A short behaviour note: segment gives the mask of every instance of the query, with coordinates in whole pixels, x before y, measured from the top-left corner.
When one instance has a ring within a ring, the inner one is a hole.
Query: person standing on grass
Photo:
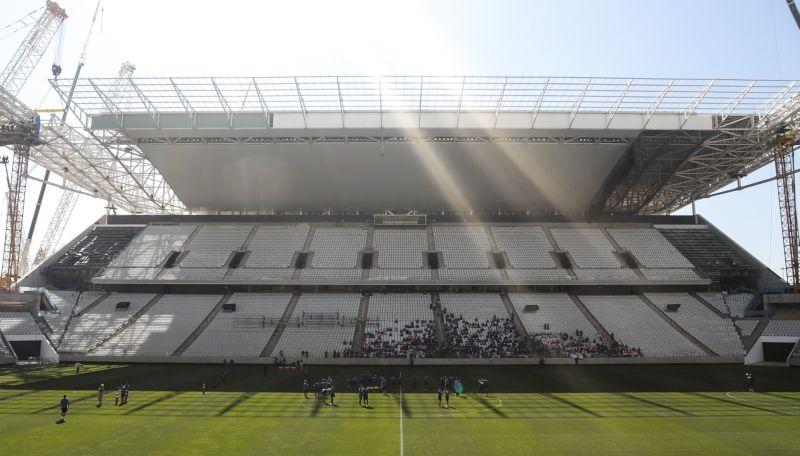
[[[60,423],[64,423],[66,419],[66,415],[68,411],[69,404],[70,402],[66,395],[66,393],[60,401],[61,417],[59,421]]]
[[[369,400],[368,398],[369,394],[369,389],[368,387],[364,387],[363,390],[363,406],[369,408]]]
[[[358,394],[359,406],[362,406],[363,402],[363,391],[364,387],[359,385],[358,388]]]
[[[105,389],[104,384],[101,384],[98,389],[98,401],[97,408],[102,407],[103,399],[105,393]]]
[[[76,361],[75,365],[76,369],[76,375],[78,375],[80,374],[80,370],[82,365],[81,365],[80,361]]]
[[[202,395],[205,396],[206,392],[206,384],[204,381],[202,384]]]
[[[309,384],[307,379],[306,378],[303,382],[302,389],[304,396],[305,399],[308,399]]]
[[[442,388],[439,388],[437,391],[438,403],[439,408],[441,408],[442,404],[442,399],[443,393]]]
[[[122,387],[118,386],[115,391],[115,406],[116,406],[120,405],[119,401],[120,397],[120,392],[121,388]]]
[[[449,403],[450,393],[449,389],[446,388],[444,391],[446,406],[445,404],[445,408],[449,408]]]

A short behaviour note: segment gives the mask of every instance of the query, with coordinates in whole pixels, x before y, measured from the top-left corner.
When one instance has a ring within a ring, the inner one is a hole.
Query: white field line
[[[402,385],[399,390],[400,396],[400,413],[399,417],[400,421],[400,456],[404,456],[404,438],[403,433],[404,435],[403,428],[403,400]]]

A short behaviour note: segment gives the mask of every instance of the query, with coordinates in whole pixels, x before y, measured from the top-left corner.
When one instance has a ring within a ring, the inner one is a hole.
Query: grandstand
[[[68,290],[56,286],[47,263],[25,280],[45,289],[50,310],[42,311],[46,335],[64,359],[187,361],[218,362],[229,357],[243,362],[268,363],[278,359],[325,363],[341,357],[358,364],[413,356],[431,362],[440,357],[507,358],[530,363],[543,356],[556,362],[579,352],[597,362],[606,357],[631,357],[627,362],[679,362],[683,361],[740,362],[759,337],[774,334],[758,294],[723,290],[723,281],[708,274],[708,262],[695,266],[691,250],[668,233],[703,229],[706,234],[716,233],[705,220],[690,217],[616,216],[593,222],[561,221],[541,216],[516,216],[517,221],[460,222],[447,215],[432,216],[424,226],[377,226],[365,215],[332,224],[327,216],[216,216],[109,216],[106,223],[91,229],[96,243],[103,244],[103,236],[119,237],[118,225],[132,237],[115,256],[93,262],[94,277],[58,272],[58,285],[69,278]],[[759,287],[751,280],[771,274],[761,265],[759,274],[741,277],[740,286]],[[500,350],[492,345],[500,333],[509,338]],[[60,256],[74,255],[69,245]],[[57,256],[48,262],[63,263]]]
[[[641,79],[622,85],[612,79],[463,77],[459,96],[450,93],[448,80],[439,77],[212,79],[208,80],[133,78],[126,82],[153,104],[127,95],[111,108],[103,102],[110,80],[78,79],[73,111],[93,133],[142,152],[158,170],[164,210],[140,210],[118,200],[131,214],[105,216],[41,264],[19,284],[44,296],[37,325],[64,360],[187,362],[281,362],[377,364],[467,358],[472,362],[533,363],[544,357],[557,364],[579,356],[596,363],[742,362],[772,337],[791,337],[795,315],[775,311],[770,295],[786,290],[785,282],[701,216],[665,215],[770,159],[758,148],[713,169],[691,159],[692,154],[722,154],[738,142],[762,141],[761,131],[772,127],[763,103],[790,104],[789,92],[771,82],[726,81],[703,92],[696,81],[675,80],[666,90],[660,81]],[[730,93],[755,87],[754,99],[730,97]],[[197,94],[207,90],[223,102],[219,107]],[[687,106],[677,91],[695,95],[696,103]],[[644,160],[654,154],[673,157],[670,161]],[[58,80],[54,90],[64,94],[68,87]]]

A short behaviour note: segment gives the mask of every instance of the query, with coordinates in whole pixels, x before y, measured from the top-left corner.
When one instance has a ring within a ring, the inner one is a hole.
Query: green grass
[[[448,371],[462,377],[469,392],[475,378],[489,376],[494,391],[486,397],[471,392],[451,400],[452,409],[438,408],[434,395],[413,389],[407,380],[404,393],[371,394],[371,409],[359,408],[356,397],[339,388],[337,407],[323,406],[297,392],[302,378],[300,374],[269,372],[266,377],[259,366],[236,366],[224,385],[216,384],[221,366],[155,365],[92,365],[78,377],[71,366],[36,368],[0,368],[0,448],[13,455],[42,454],[328,454],[401,455],[401,425],[402,421],[402,452],[407,455],[486,454],[798,454],[796,435],[800,420],[800,369],[755,368],[757,386],[765,392],[741,393],[743,366],[560,366],[512,368],[414,368],[420,380],[426,373],[433,379]],[[113,393],[107,395],[104,407],[97,409],[95,387],[103,381],[109,389],[125,379],[134,386],[127,406],[113,407]],[[59,395],[67,393],[73,402],[66,424],[57,425]],[[359,371],[345,368],[314,368],[312,376],[331,375],[338,379]],[[204,380],[211,386],[204,397],[198,388]],[[397,367],[385,371],[396,375]],[[405,369],[406,381],[412,371]]]

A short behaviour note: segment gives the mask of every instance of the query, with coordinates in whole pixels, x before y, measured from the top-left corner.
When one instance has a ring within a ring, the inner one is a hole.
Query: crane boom
[[[47,1],[46,7],[42,15],[29,32],[5,68],[0,74],[0,85],[13,95],[18,95],[34,69],[39,62],[55,36],[59,28],[67,17],[66,11],[55,2]]]

